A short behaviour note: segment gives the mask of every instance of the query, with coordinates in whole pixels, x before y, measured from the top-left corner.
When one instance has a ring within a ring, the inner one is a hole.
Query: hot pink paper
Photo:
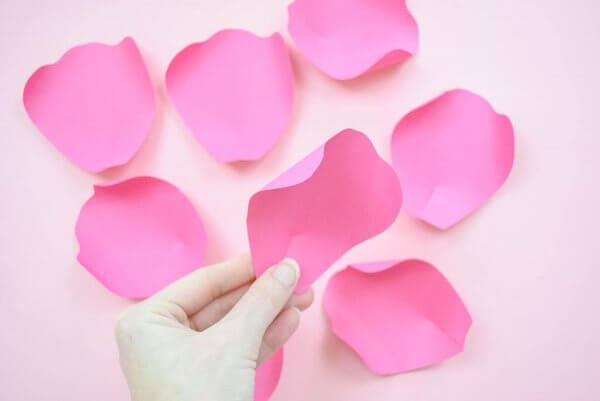
[[[396,176],[392,168],[379,157],[369,139],[358,131],[348,129],[339,133],[253,196],[250,200],[247,217],[248,236],[255,270],[258,276],[269,267],[286,257],[295,258],[301,269],[301,275],[296,291],[302,293],[344,253],[357,244],[385,230],[395,220],[402,202],[402,193]]]
[[[418,49],[418,30],[416,22],[408,10],[404,0],[296,0],[288,7],[289,19],[288,29],[299,50],[317,67],[331,77],[342,80],[351,79],[368,72],[409,59]]]
[[[395,374],[435,364],[462,352],[466,335],[472,323],[471,317],[454,289],[435,267],[426,262],[418,260],[405,260],[355,264],[335,274],[329,281],[324,296],[324,307],[330,319],[333,332],[356,352],[371,371],[382,375]]]
[[[106,185],[96,185],[94,194],[82,207],[76,226],[76,234],[80,247],[78,261],[106,287],[116,294],[130,298],[144,298],[153,294],[168,284],[203,265],[206,235],[202,222],[194,207],[181,191],[168,182],[153,177],[137,177],[122,182]]]
[[[514,137],[512,124],[506,116],[495,112],[488,102],[480,96],[465,90],[453,90],[446,93],[406,115],[395,127],[391,143],[393,164],[399,177],[404,196],[404,209],[410,215],[423,220],[441,229],[445,229],[460,221],[479,207],[499,189],[506,179],[512,167],[514,154]]]
[[[258,160],[272,147],[289,123],[292,112],[294,97],[294,77],[287,49],[281,35],[274,34],[266,38],[258,37],[249,32],[240,30],[222,30],[204,42],[192,44],[177,54],[170,64],[166,76],[166,84],[169,95],[183,119],[200,143],[220,161]]]
[[[267,360],[260,365],[256,371],[254,397],[254,401],[267,401],[271,396],[275,390],[279,382],[283,363],[284,354],[283,347],[277,351]]]
[[[65,53],[56,63],[39,68],[27,81],[23,94],[23,101],[28,114],[38,128],[59,151],[75,164],[90,172],[99,172],[107,168],[124,164],[130,160],[144,141],[151,127],[155,111],[155,104],[152,84],[140,53],[134,40],[128,37],[115,46],[93,43],[75,47]]]

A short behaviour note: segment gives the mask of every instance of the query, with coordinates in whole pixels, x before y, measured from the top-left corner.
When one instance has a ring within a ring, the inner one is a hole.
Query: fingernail
[[[273,275],[277,281],[278,281],[285,287],[289,287],[293,286],[296,282],[299,275],[299,267],[297,262],[292,259],[284,259],[276,268],[273,273]]]

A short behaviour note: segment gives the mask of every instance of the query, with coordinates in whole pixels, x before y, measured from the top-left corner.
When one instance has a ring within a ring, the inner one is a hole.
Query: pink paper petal
[[[170,64],[166,76],[166,84],[169,95],[183,119],[200,143],[220,161],[258,160],[272,147],[289,123],[292,112],[294,97],[294,77],[287,49],[281,35],[274,34],[266,38],[261,38],[243,30],[222,30],[204,42],[192,44],[177,54]]]
[[[140,53],[133,39],[126,38],[114,46],[97,43],[91,43],[75,47],[68,51],[54,64],[41,67],[27,81],[23,94],[23,101],[28,114],[36,126],[60,152],[76,165],[90,172],[98,172],[111,167],[127,163],[141,146],[150,130],[155,112],[155,104],[152,84]]]
[[[288,7],[289,19],[289,32],[302,54],[327,75],[340,80],[351,79],[368,72],[409,59],[418,49],[418,30],[416,22],[408,10],[404,0],[296,0]]]
[[[404,195],[404,208],[409,215],[423,220],[441,229],[447,228],[458,222],[478,208],[499,189],[506,179],[512,167],[514,154],[514,138],[512,124],[506,116],[496,113],[487,101],[481,97],[465,90],[453,90],[446,93],[406,115],[395,128],[391,142],[393,164],[398,174]]]
[[[407,371],[438,363],[463,351],[466,335],[472,323],[471,317],[454,289],[435,267],[421,260],[404,260],[357,264],[335,274],[328,283],[324,297],[324,307],[329,316],[334,333],[357,353],[369,369],[378,374],[388,375]]]
[[[206,235],[202,222],[194,207],[181,191],[168,182],[150,177],[136,177],[119,183],[95,186],[95,193],[82,207],[76,226],[76,234],[80,247],[78,260],[84,267],[112,292],[128,298],[143,298],[148,297],[175,280],[203,266]]]
[[[280,378],[283,362],[284,354],[283,347],[277,351],[257,369],[255,380],[254,401],[266,401],[271,397],[277,386]]]
[[[393,169],[379,157],[368,138],[360,132],[348,129],[338,134],[256,194],[250,200],[247,218],[248,233],[255,271],[259,275],[272,265],[286,257],[297,260],[302,271],[296,292],[304,292],[324,271],[353,246],[385,230],[395,220],[402,202],[401,189]]]

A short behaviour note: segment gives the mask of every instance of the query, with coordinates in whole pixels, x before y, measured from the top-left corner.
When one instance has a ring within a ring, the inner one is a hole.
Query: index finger
[[[254,280],[255,276],[250,255],[245,253],[244,255],[216,264],[200,268],[174,282],[153,296],[152,299],[157,299],[164,300],[176,304],[182,308],[188,316],[195,314],[206,305],[218,297]]]

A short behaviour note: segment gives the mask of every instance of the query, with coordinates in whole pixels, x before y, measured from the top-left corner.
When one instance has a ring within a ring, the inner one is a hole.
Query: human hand
[[[300,312],[311,304],[313,299],[312,289],[300,295],[293,294],[300,273],[295,261],[285,260],[274,266],[256,280],[249,255],[225,262],[202,268],[177,281],[153,296],[127,309],[118,320],[115,331],[120,354],[121,366],[127,380],[133,401],[252,401],[254,393],[255,369],[289,339],[299,324]]]

